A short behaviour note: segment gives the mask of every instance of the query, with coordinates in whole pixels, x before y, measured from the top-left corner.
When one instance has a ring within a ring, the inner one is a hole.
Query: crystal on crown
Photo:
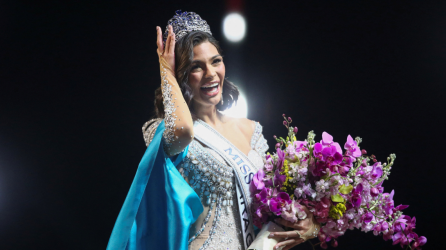
[[[177,41],[183,37],[183,36],[192,31],[200,31],[205,32],[212,35],[210,28],[206,21],[202,19],[199,15],[193,12],[181,12],[181,10],[176,10],[174,17],[169,20],[163,37],[163,41],[165,42],[168,36],[168,26],[172,24],[173,31],[175,35],[175,41]]]

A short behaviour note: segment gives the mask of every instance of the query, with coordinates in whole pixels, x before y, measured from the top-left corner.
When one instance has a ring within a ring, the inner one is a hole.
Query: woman
[[[177,11],[175,16],[169,22],[162,41],[162,29],[157,27],[157,42],[162,81],[161,86],[156,92],[155,101],[156,113],[158,118],[147,122],[143,128],[144,137],[148,148],[140,164],[133,183],[116,223],[107,249],[247,249],[255,237],[251,215],[249,187],[253,175],[263,164],[264,155],[268,147],[264,138],[260,124],[249,120],[228,117],[219,112],[226,109],[236,102],[239,93],[235,85],[225,79],[225,67],[218,42],[213,38],[208,25],[197,14]],[[314,228],[311,215],[309,219],[293,224],[287,224],[281,220],[277,222],[297,230],[271,235],[282,241],[275,248],[286,246],[285,250],[301,243],[308,235],[309,228]]]

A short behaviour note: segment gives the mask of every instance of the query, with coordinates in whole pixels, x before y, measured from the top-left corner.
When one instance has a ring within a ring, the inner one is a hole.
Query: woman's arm
[[[191,114],[187,104],[184,99],[179,85],[176,80],[174,72],[175,68],[175,57],[174,53],[175,47],[175,34],[174,34],[171,26],[169,26],[169,34],[164,48],[162,41],[162,33],[161,28],[157,27],[157,42],[161,76],[161,85],[165,115],[164,119],[165,125],[165,130],[163,134],[165,149],[166,153],[171,156],[178,154],[192,141],[194,135],[193,132],[193,122]]]

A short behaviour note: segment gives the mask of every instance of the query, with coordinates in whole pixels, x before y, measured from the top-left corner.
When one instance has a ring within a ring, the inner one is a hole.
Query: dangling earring
[[[224,100],[223,95],[223,90],[222,92],[221,99],[221,103],[219,104],[223,105],[224,103],[224,102],[223,98]]]

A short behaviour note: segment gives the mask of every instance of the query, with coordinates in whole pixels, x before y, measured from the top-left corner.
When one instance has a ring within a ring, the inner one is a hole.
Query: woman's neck
[[[202,106],[194,105],[194,113],[195,117],[202,120],[208,124],[214,127],[218,127],[221,124],[223,116],[219,111],[218,113],[216,106],[213,105],[209,106]]]

